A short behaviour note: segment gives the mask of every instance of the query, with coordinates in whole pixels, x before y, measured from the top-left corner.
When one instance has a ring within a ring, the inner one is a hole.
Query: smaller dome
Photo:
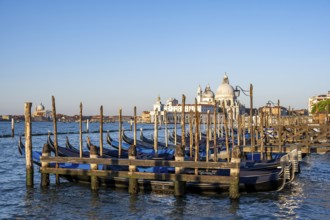
[[[210,88],[210,87],[211,86],[207,85],[203,94],[203,98],[212,98],[213,99],[214,98],[214,94]]]
[[[44,111],[45,109],[44,105],[41,103],[36,107],[37,112],[38,111]]]

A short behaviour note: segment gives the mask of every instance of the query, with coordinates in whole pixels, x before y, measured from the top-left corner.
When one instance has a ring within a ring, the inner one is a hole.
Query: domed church
[[[223,77],[222,83],[219,86],[217,90],[215,96],[211,89],[209,84],[207,85],[203,93],[200,85],[198,86],[197,93],[197,103],[203,105],[208,104],[212,104],[213,106],[215,101],[220,105],[218,106],[222,108],[224,103],[225,107],[228,111],[232,110],[233,112],[234,119],[237,119],[239,112],[244,112],[244,106],[242,106],[235,95],[234,88],[230,85],[229,80],[229,79],[226,73]]]
[[[40,116],[45,117],[46,113],[46,111],[44,106],[41,102],[39,105],[37,105],[33,114],[34,117]]]
[[[234,88],[230,85],[228,76],[225,72],[222,82],[217,89],[216,94],[211,90],[210,85],[207,85],[203,91],[201,86],[199,85],[197,89],[197,98],[196,96],[198,107],[198,111],[202,113],[202,117],[207,114],[208,109],[211,113],[213,112],[215,101],[218,105],[218,107],[223,108],[223,103],[228,113],[229,112],[232,111],[234,120],[237,120],[239,114],[245,112],[245,107],[242,105],[240,103],[235,95]],[[170,121],[172,121],[172,114],[170,113],[177,112],[179,115],[182,110],[182,105],[178,104],[178,100],[173,98],[169,99],[165,105],[161,103],[160,97],[158,95],[157,102],[154,104],[153,111],[150,111],[151,119],[152,123],[154,120],[155,110],[158,109],[158,114],[163,115],[163,111],[167,111],[168,116]],[[185,112],[189,112],[190,110],[195,111],[195,107],[194,104],[185,104]]]
[[[51,111],[47,111],[42,103],[40,103],[40,104],[36,106],[35,110],[32,115],[33,119],[36,121],[41,121],[50,120],[51,116]]]

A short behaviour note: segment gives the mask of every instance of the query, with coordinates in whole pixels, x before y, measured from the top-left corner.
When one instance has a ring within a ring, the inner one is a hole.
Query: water
[[[59,187],[55,186],[54,176],[51,176],[51,186],[47,189],[42,190],[39,186],[40,182],[40,173],[35,165],[35,183],[33,189],[27,189],[25,185],[25,159],[18,154],[17,146],[18,136],[14,138],[0,138],[0,219],[330,219],[330,154],[320,155],[312,155],[304,159],[301,165],[301,172],[295,181],[280,192],[271,192],[247,194],[242,194],[239,202],[231,202],[227,195],[210,196],[195,194],[188,194],[181,198],[177,198],[172,195],[163,195],[151,193],[139,194],[135,196],[129,195],[127,191],[108,188],[101,188],[97,193],[91,192],[89,185],[80,185],[62,181]],[[77,132],[79,128],[79,123],[58,123],[58,132]],[[32,133],[43,133],[53,130],[51,123],[33,123]],[[39,150],[46,141],[46,136],[33,136],[33,149]],[[0,134],[11,134],[10,122],[0,122]],[[71,143],[78,145],[79,139],[79,134],[68,134]],[[24,130],[24,123],[15,124],[15,134],[22,134]],[[58,141],[62,147],[65,143],[66,135],[58,135]],[[116,129],[117,124],[104,124],[104,130]],[[98,143],[98,133],[89,134],[93,143]],[[90,131],[97,131],[100,124],[90,123]],[[145,136],[150,137],[151,131],[145,131]],[[119,133],[111,133],[111,137],[117,137]],[[164,138],[164,129],[158,133]],[[143,125],[144,128],[152,128],[152,125]],[[128,129],[129,125],[125,123],[124,127]],[[88,135],[84,134],[84,141]],[[139,124],[138,129],[143,126]]]

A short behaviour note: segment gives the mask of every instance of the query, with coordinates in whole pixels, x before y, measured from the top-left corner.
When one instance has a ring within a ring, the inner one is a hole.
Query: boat
[[[80,155],[80,154],[79,150],[75,149],[70,149],[66,147],[67,148],[59,146],[57,148],[58,154],[59,156],[68,157],[79,157]],[[54,143],[51,138],[50,135],[51,134],[48,134],[47,141],[47,143],[51,151],[55,153],[56,152]],[[89,152],[85,151],[82,152],[82,157],[90,157],[90,156]]]
[[[276,165],[279,165],[272,162],[268,162],[268,168],[266,169],[264,164],[249,164],[245,163],[246,168],[240,168],[240,191],[253,192],[276,190],[283,189],[287,178],[284,174],[284,168]],[[222,184],[205,183],[195,182],[187,182],[186,187],[187,191],[197,192],[218,193],[228,189],[230,185]],[[138,179],[138,185],[141,190],[154,190],[163,191],[159,189],[165,189],[169,191],[173,191],[174,184],[170,181],[162,181],[144,180]],[[123,187],[128,188],[128,178],[116,177],[98,177],[99,181],[101,185],[110,186]],[[170,169],[167,167],[137,167],[137,172],[166,173],[174,173],[174,168]],[[60,175],[60,177],[72,182],[86,183],[90,183],[90,177],[85,175],[84,176],[72,175]],[[230,176],[230,171],[225,169],[211,170],[200,169],[198,174],[209,175]],[[59,163],[60,168],[75,169],[90,170],[90,164],[81,164]],[[98,169],[104,170],[123,171],[127,171],[127,166],[111,166],[99,165]],[[33,161],[36,165],[41,166],[40,158],[42,154],[37,151],[32,151]],[[24,154],[24,146],[20,140],[18,146],[20,154]],[[50,163],[49,167],[55,167],[55,163]],[[189,174],[189,170],[184,173]]]
[[[144,136],[143,132],[141,130],[140,135],[140,141],[144,142],[145,143],[152,144],[152,145],[154,144],[154,140],[148,138]],[[168,143],[166,147],[166,143],[160,142],[158,140],[157,144],[159,147],[168,148],[175,149],[175,145],[173,144]]]
[[[129,144],[129,145],[133,145],[134,143],[134,139],[133,139],[129,137],[125,134],[125,131],[123,131],[122,134],[123,134],[122,136],[122,140]],[[152,144],[145,143],[139,140],[136,140],[136,145],[143,146],[144,146],[144,148],[154,149],[154,145]]]
[[[138,147],[136,149],[136,158],[139,159],[152,159],[157,157],[159,159],[169,160],[173,160],[174,158],[174,150],[168,149],[159,149],[156,156],[156,152],[152,149],[145,149]],[[119,153],[119,149],[111,149],[103,147],[103,153],[110,156],[114,157],[118,157]],[[121,157],[124,158],[128,158],[128,151],[122,151],[121,153]],[[88,138],[87,144],[87,148],[90,149],[91,144],[89,139]],[[100,149],[98,146],[94,145],[98,151],[99,153]]]

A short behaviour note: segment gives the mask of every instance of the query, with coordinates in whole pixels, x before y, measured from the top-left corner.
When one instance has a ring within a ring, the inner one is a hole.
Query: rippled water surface
[[[281,192],[275,192],[243,194],[238,202],[230,202],[227,195],[210,196],[194,194],[188,194],[181,198],[177,198],[172,195],[163,195],[148,193],[134,196],[130,195],[124,190],[101,188],[97,193],[93,193],[88,186],[64,182],[57,188],[54,183],[54,177],[51,175],[51,186],[47,189],[42,190],[39,186],[40,182],[40,175],[35,165],[35,171],[34,188],[28,190],[25,185],[25,159],[17,153],[18,135],[13,138],[0,138],[0,219],[330,219],[330,155],[312,155],[305,158],[301,165],[301,172],[295,181],[289,185]],[[46,133],[53,130],[51,123],[33,123],[32,133]],[[79,127],[78,123],[58,123],[58,132],[78,132]],[[33,150],[40,150],[46,140],[46,136],[33,136]],[[0,134],[11,134],[10,123],[0,122]],[[24,123],[17,123],[15,127],[15,134],[23,134],[24,128]],[[72,144],[78,144],[79,134],[71,134],[67,136]],[[117,124],[104,124],[104,130],[112,130],[117,128]],[[89,133],[93,142],[98,143],[98,133]],[[66,135],[58,135],[59,145],[64,145]],[[90,131],[97,131],[99,124],[90,123]],[[145,136],[151,135],[151,131],[146,130],[152,125],[145,125]],[[111,133],[112,137],[117,137],[118,133]],[[164,137],[162,129],[159,134]],[[84,141],[88,135],[84,134]],[[127,129],[130,125],[124,124]],[[139,124],[138,128],[143,127]]]

